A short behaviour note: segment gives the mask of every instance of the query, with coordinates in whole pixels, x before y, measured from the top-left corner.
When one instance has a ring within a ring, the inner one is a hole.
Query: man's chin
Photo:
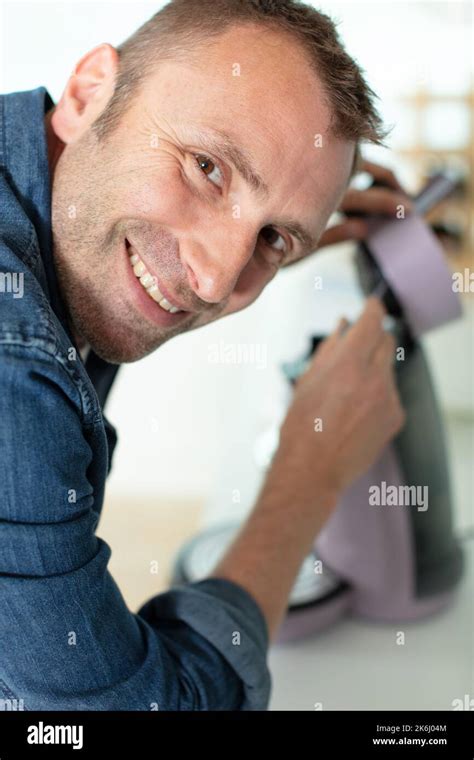
[[[87,345],[102,359],[112,364],[134,363],[146,357],[155,351],[172,338],[199,326],[199,324],[186,323],[177,325],[174,329],[159,330],[156,326],[142,324],[142,329],[137,329],[137,317],[133,314],[116,315],[112,320],[104,317],[104,310],[96,314],[92,304],[89,313],[85,313],[85,304],[81,304],[81,309],[70,308],[69,315],[69,324],[78,346]]]
[[[77,341],[79,346],[86,345],[90,347],[98,357],[109,363],[118,365],[126,363],[133,363],[142,359],[152,353],[166,341],[166,337],[158,341],[155,334],[152,341],[150,339],[146,340],[143,336],[131,336],[129,332],[122,334],[116,330],[112,333],[109,331],[88,330],[85,326],[80,330],[73,330],[75,336],[80,335],[80,339]]]
[[[146,354],[137,356],[136,354],[125,350],[121,347],[118,348],[114,347],[107,347],[104,349],[100,344],[90,345],[95,354],[105,361],[111,364],[118,365],[135,362],[147,355]]]
[[[90,348],[101,358],[111,364],[117,365],[136,362],[144,358],[152,353],[159,348],[163,341],[157,345],[156,341],[151,345],[130,345],[124,342],[120,342],[116,340],[110,341],[94,340],[89,341]]]

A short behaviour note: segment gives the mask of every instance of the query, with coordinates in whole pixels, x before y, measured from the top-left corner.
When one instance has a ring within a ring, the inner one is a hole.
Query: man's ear
[[[116,76],[118,68],[119,56],[117,50],[107,43],[103,43],[85,54],[77,64],[55,109],[52,119],[52,125],[57,136],[66,144],[71,143],[79,139],[104,110],[114,91]]]

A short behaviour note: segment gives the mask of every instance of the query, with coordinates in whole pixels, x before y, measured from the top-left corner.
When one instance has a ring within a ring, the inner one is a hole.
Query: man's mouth
[[[167,299],[161,291],[157,283],[157,278],[150,273],[141,258],[132,246],[128,246],[128,257],[135,276],[145,291],[155,303],[157,303],[163,310],[172,314],[183,312],[178,306]]]

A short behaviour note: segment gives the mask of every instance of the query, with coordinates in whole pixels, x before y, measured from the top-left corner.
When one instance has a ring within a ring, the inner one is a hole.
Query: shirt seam
[[[0,99],[0,108],[1,128],[2,136],[1,134],[0,152],[0,157],[2,164],[3,168],[6,164],[6,140],[5,136],[6,132],[5,113],[4,102],[4,95]]]
[[[28,340],[33,342],[29,342],[25,339],[19,336],[15,338],[8,338],[6,333],[0,329],[0,347],[5,346],[9,346],[19,348],[25,353],[25,358],[28,359],[28,349],[34,349],[54,363],[55,367],[60,368],[63,375],[67,377],[69,383],[71,383],[79,399],[79,404],[75,403],[80,409],[80,419],[85,428],[93,427],[98,423],[103,421],[103,417],[101,409],[91,399],[89,402],[90,412],[85,408],[84,395],[90,398],[85,387],[82,393],[80,387],[83,383],[77,372],[66,365],[60,354],[57,350],[57,342],[52,341],[48,344],[47,339],[43,336],[31,335]]]

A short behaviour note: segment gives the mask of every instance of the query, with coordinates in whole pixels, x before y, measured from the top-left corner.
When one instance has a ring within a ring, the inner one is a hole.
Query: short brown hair
[[[100,140],[114,129],[144,80],[159,59],[175,59],[192,54],[201,45],[217,37],[233,24],[242,23],[258,24],[269,29],[287,32],[300,43],[309,55],[309,62],[322,83],[332,117],[331,127],[334,135],[356,142],[356,166],[361,141],[381,144],[385,135],[380,117],[374,105],[376,95],[368,85],[360,68],[345,50],[338,36],[334,22],[326,15],[296,0],[172,0],[145,23],[130,37],[117,48],[119,55],[119,66],[114,92],[108,104],[92,127]]]

